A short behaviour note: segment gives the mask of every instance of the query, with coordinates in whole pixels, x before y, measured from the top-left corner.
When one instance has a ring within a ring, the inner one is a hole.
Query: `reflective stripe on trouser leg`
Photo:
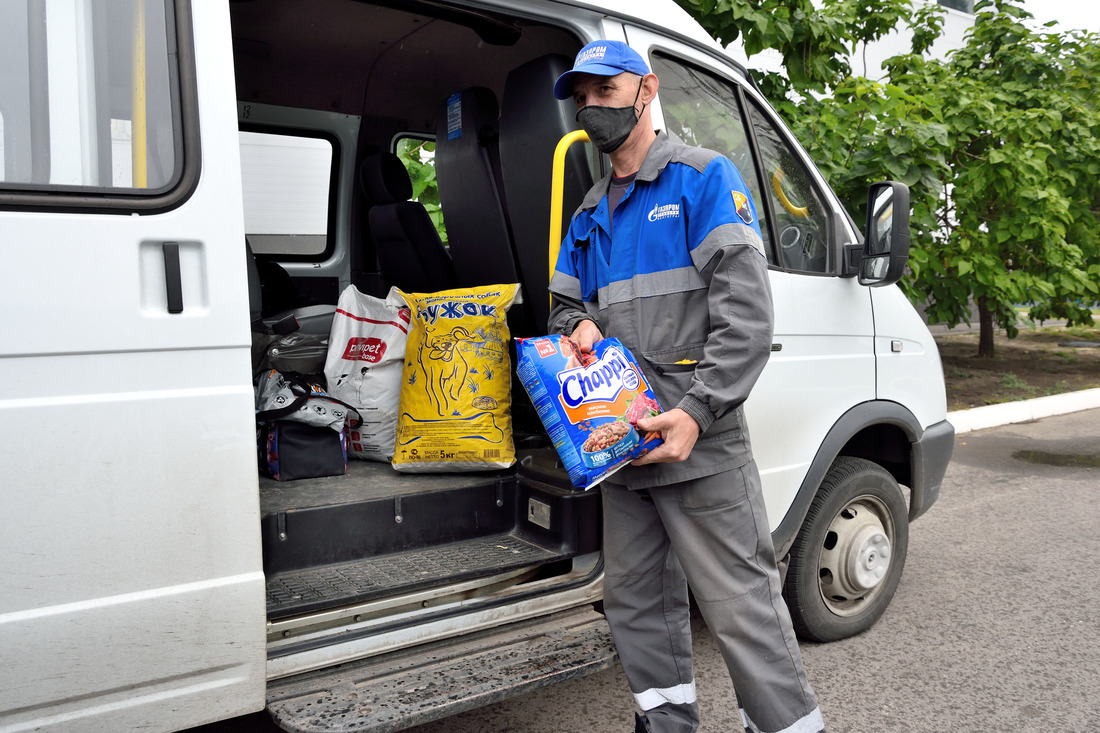
[[[825,729],[824,722],[819,708],[815,707],[813,711],[781,730],[775,731],[767,731],[767,733],[822,733]],[[742,708],[740,712],[745,730],[754,733],[765,733],[765,730],[756,725]]]
[[[741,468],[651,491],[655,504],[683,566],[704,619],[722,653],[751,730],[771,733],[775,731],[819,731],[822,727],[814,693],[807,680],[788,611],[784,601],[756,466],[752,461]]]
[[[655,733],[693,731],[699,725],[692,664],[690,622],[686,581],[653,502],[621,486],[605,483],[603,489],[605,566],[604,608],[623,668],[639,706],[646,712],[649,729]]]

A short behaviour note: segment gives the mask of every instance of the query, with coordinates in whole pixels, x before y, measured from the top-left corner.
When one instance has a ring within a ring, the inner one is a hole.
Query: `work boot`
[[[685,707],[666,704],[648,711],[644,714],[635,713],[635,733],[696,733],[698,726],[697,710],[693,707],[687,712],[691,715],[686,720],[683,715],[684,711],[673,709],[679,707]],[[669,714],[677,712],[682,715]]]

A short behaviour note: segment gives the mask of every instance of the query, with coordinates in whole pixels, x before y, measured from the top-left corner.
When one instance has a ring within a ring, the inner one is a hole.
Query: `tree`
[[[1031,319],[1064,318],[1071,323],[1092,323],[1090,308],[1100,302],[1100,239],[1097,227],[1100,210],[1100,108],[1089,84],[1100,69],[1100,35],[1032,30],[1023,22],[1031,17],[1013,0],[980,0],[966,45],[941,62],[924,57],[942,27],[942,11],[930,4],[912,12],[907,0],[826,0],[816,5],[807,0],[678,0],[720,40],[742,38],[748,54],[770,47],[783,53],[785,75],[766,75],[761,83],[855,218],[860,218],[867,184],[886,178],[905,182],[911,189],[913,235],[910,268],[902,285],[912,299],[926,302],[930,320],[954,325],[969,318],[969,302],[978,304],[980,331],[979,356],[993,356],[993,326],[1003,327],[1011,338],[1017,334],[1017,305],[1027,305]],[[847,60],[867,41],[881,37],[902,20],[913,32],[912,52],[886,62],[887,77],[877,82],[852,75]]]
[[[894,59],[888,70],[901,92],[922,93],[924,114],[942,120],[947,132],[946,156],[949,169],[938,217],[939,230],[924,239],[912,259],[910,288],[929,297],[932,317],[954,324],[965,318],[959,307],[972,297],[978,308],[980,331],[979,356],[994,356],[993,333],[995,323],[1013,337],[1017,331],[1017,305],[1029,305],[1031,318],[1062,317],[1072,323],[1092,323],[1090,307],[1100,300],[1100,242],[1096,229],[1100,203],[1100,148],[1095,139],[1100,130],[1100,111],[1090,93],[1090,79],[1100,68],[1100,47],[1097,36],[1033,31],[1021,21],[1031,17],[1011,1],[982,0],[965,46],[938,63],[911,55]],[[935,96],[922,91],[932,88],[943,90]]]
[[[448,241],[438,191],[438,187],[434,159],[436,145],[434,141],[406,137],[398,141],[396,154],[404,165],[409,174],[412,185],[412,199],[423,205],[443,243],[446,245]]]
[[[910,14],[910,0],[676,0],[719,42],[727,45],[741,38],[748,56],[766,49],[777,49],[783,56],[785,77],[769,74],[758,80],[769,98],[780,99],[790,88],[801,94],[809,92],[826,92],[852,73],[848,59],[857,53],[859,45],[879,39],[892,30]]]

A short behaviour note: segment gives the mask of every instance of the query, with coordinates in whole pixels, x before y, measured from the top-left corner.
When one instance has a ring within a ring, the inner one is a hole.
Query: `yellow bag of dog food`
[[[518,296],[518,284],[510,284],[444,291],[428,294],[391,291],[411,309],[412,319],[407,340],[393,463],[394,469],[405,472],[472,471],[508,468],[515,460],[510,413],[510,382],[509,334],[505,313]]]

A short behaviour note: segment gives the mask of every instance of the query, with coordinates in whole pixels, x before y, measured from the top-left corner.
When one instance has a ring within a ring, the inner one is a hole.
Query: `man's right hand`
[[[579,322],[574,329],[570,337],[576,342],[582,353],[591,353],[596,342],[602,340],[603,336],[600,330],[594,321],[585,319]]]

